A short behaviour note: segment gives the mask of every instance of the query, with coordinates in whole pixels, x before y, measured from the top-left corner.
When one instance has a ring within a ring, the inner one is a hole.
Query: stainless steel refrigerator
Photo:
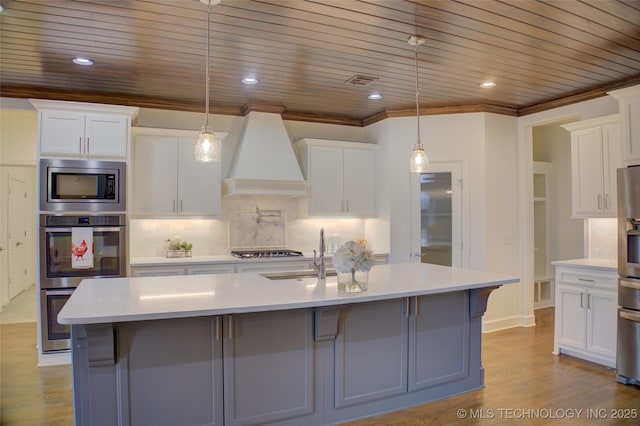
[[[619,383],[640,385],[640,166],[617,169],[618,217],[618,271],[619,275],[618,298],[617,345],[617,357],[616,361],[617,379]]]

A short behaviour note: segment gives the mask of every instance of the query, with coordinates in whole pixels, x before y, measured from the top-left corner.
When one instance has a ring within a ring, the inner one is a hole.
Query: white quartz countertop
[[[58,321],[63,324],[94,324],[242,313],[336,305],[440,293],[501,285],[519,282],[517,277],[481,271],[417,263],[375,265],[369,273],[369,286],[367,291],[356,294],[338,293],[336,277],[328,277],[323,285],[315,278],[271,280],[256,273],[250,273],[95,279],[83,280],[58,315]]]
[[[552,265],[559,266],[572,266],[603,270],[605,271],[616,272],[617,270],[617,261],[609,259],[583,258],[577,259],[563,260],[555,261],[551,262]]]

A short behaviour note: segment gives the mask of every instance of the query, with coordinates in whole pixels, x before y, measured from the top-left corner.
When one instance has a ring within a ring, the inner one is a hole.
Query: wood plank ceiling
[[[522,115],[603,95],[608,90],[640,83],[640,0],[631,0],[287,0],[225,0],[211,9],[210,102],[212,113],[243,114],[249,109],[281,111],[284,118],[363,125],[391,116],[415,114],[415,82],[414,49],[406,40],[415,33],[426,37],[427,43],[419,47],[420,93],[421,114],[473,111],[489,111],[511,115]],[[4,10],[0,16],[0,95],[6,97],[28,97],[108,103],[191,111],[204,111],[205,63],[207,6],[198,0],[65,0],[0,0]],[[92,67],[77,66],[70,61],[75,56],[89,57],[96,62]],[[351,85],[344,83],[354,76],[372,77],[368,85]],[[240,80],[248,75],[259,79],[258,85],[243,85]],[[495,81],[496,88],[481,89],[482,81]],[[368,94],[379,92],[383,99],[369,101]]]

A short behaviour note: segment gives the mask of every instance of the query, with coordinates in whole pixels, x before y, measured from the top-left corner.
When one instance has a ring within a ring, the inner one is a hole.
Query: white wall
[[[481,113],[421,117],[422,140],[431,162],[460,162],[462,166],[463,190],[463,266],[475,269],[487,270],[515,275],[519,275],[519,218],[518,213],[517,118]],[[411,241],[419,236],[419,230],[411,230],[412,216],[420,207],[411,205],[412,179],[418,179],[408,171],[408,162],[416,137],[416,123],[413,117],[389,119],[368,127],[369,138],[377,142],[379,149],[379,199],[381,203],[377,223],[371,223],[372,228],[389,231],[390,263],[411,261]],[[526,321],[523,317],[532,316],[531,312],[523,312],[523,291],[520,285],[509,285],[496,291],[491,295],[485,317],[485,330],[518,325]]]
[[[37,157],[36,153],[37,147],[37,113],[28,101],[24,100],[7,98],[0,98],[0,165],[35,165]]]
[[[27,228],[29,233],[25,242],[29,260],[27,274],[30,283],[35,283],[37,267],[36,262],[38,258],[36,251],[37,230],[35,209],[36,201],[36,173],[35,169],[37,140],[37,114],[27,100],[0,98],[0,230],[0,246],[6,248],[8,235],[7,223],[8,211],[7,201],[8,181],[9,175],[14,176],[28,184],[27,204],[31,207],[31,212],[24,212],[27,216]],[[5,262],[7,253],[5,250],[2,255],[3,262],[0,266],[0,308],[8,302],[8,269]]]
[[[486,175],[485,182],[485,222],[486,242],[484,250],[486,258],[485,270],[518,276],[519,270],[518,230],[520,222],[517,200],[519,191],[517,175],[517,120],[511,117],[487,114],[485,136],[486,151],[485,158]],[[523,324],[533,313],[526,310],[524,293],[528,290],[522,284],[504,286],[494,291],[490,297],[487,311],[483,319],[483,330],[489,331]]]

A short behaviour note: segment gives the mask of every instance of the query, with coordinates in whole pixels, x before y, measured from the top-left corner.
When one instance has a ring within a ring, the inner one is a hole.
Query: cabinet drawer
[[[558,270],[558,280],[564,283],[583,286],[584,287],[595,287],[611,289],[615,289],[617,285],[617,274],[599,273],[588,273],[572,270]]]

